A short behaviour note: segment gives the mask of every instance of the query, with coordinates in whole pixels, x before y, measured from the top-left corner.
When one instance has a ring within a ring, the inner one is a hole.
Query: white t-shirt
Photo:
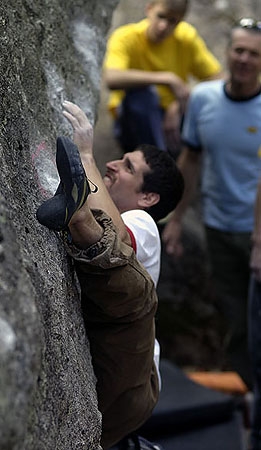
[[[132,241],[132,246],[136,254],[138,260],[145,268],[150,275],[156,287],[158,281],[160,270],[161,243],[159,233],[156,224],[150,215],[145,210],[131,210],[120,214],[126,226],[130,232],[130,236]],[[156,338],[155,340],[154,351],[154,360],[157,370],[159,381],[159,386],[161,390],[161,379],[159,370],[160,352],[160,346]]]
[[[160,270],[160,263],[161,245],[159,233],[156,224],[150,215],[145,210],[131,210],[120,214],[125,224],[132,234],[131,238],[134,238],[134,242],[132,239],[132,245],[138,260],[145,268],[152,278],[156,287],[158,281]]]

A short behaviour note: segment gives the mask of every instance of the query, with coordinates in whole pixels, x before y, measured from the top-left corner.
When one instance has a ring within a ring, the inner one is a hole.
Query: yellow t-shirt
[[[219,62],[208,49],[194,27],[186,22],[180,22],[171,35],[159,43],[153,43],[148,40],[146,36],[146,32],[149,20],[145,19],[137,23],[133,23],[122,26],[115,30],[108,41],[104,64],[105,69],[111,68],[118,69],[134,69],[148,71],[166,71],[173,72],[185,81],[188,81],[188,77],[192,76],[199,80],[203,80],[218,73],[221,69]],[[164,109],[175,99],[171,91],[167,86],[157,85],[161,105]],[[124,95],[124,91],[115,90],[111,92],[109,99],[109,109],[113,112],[121,102]]]

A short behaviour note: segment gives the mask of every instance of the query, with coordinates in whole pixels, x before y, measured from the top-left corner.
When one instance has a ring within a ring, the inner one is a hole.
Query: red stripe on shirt
[[[136,241],[135,237],[132,231],[125,225],[126,227],[126,229],[130,237],[131,241],[131,245],[135,253],[136,253],[137,248]]]

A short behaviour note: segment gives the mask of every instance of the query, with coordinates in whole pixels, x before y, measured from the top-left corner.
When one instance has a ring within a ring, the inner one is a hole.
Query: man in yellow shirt
[[[143,142],[153,144],[165,150],[175,151],[179,137],[180,120],[184,112],[189,92],[188,81],[190,76],[203,80],[221,77],[221,67],[219,63],[208,49],[194,27],[182,20],[187,10],[188,0],[155,0],[149,2],[146,7],[146,18],[138,23],[127,24],[116,29],[109,39],[104,62],[104,77],[108,88],[112,91],[109,100],[109,108],[115,119],[115,136],[119,141],[124,151],[131,151]]]

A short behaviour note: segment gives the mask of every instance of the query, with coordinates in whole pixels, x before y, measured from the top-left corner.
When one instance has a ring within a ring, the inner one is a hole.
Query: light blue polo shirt
[[[191,95],[184,123],[182,138],[191,151],[202,151],[203,160],[201,182],[203,214],[204,224],[222,231],[239,232],[251,232],[254,224],[254,207],[258,180],[261,175],[261,93],[247,100],[233,100],[225,93],[223,80],[200,83],[195,87]]]

